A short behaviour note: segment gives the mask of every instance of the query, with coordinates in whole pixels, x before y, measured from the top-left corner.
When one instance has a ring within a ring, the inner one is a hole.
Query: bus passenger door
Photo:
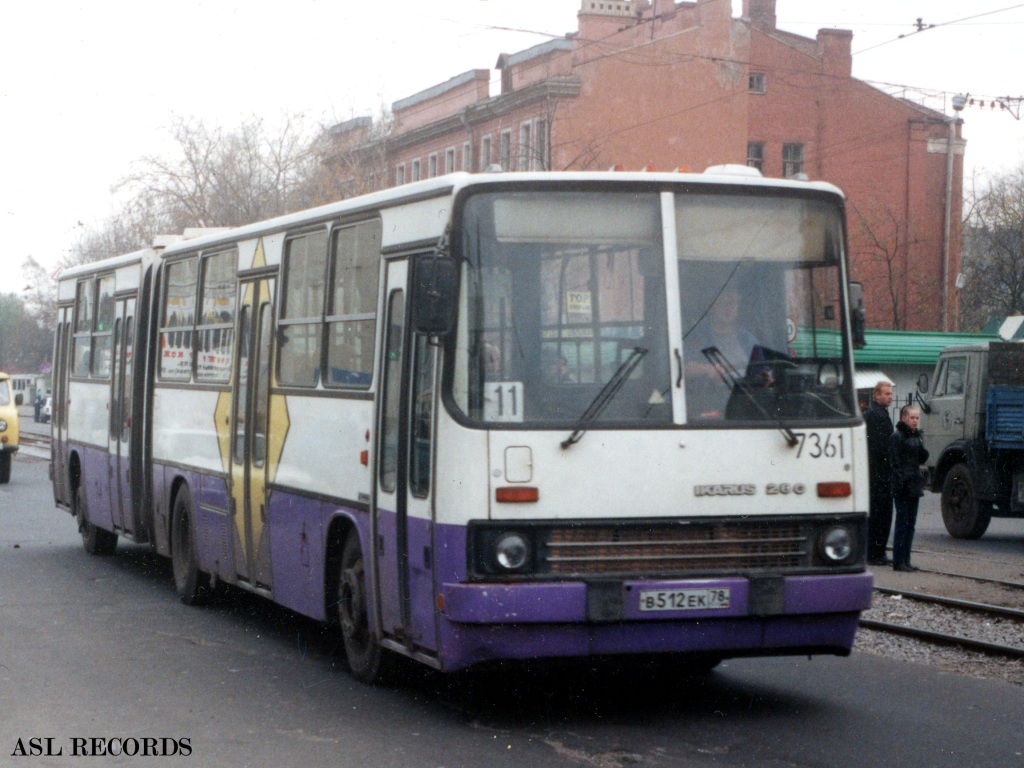
[[[434,615],[433,520],[431,497],[431,459],[436,391],[435,383],[436,351],[427,338],[411,334],[407,323],[406,294],[407,263],[388,264],[383,372],[378,417],[378,451],[374,526],[379,607],[382,629],[404,643],[409,650],[437,650]]]
[[[235,571],[238,578],[252,585],[267,589],[272,587],[269,536],[266,507],[269,454],[271,356],[272,352],[274,279],[258,279],[240,283],[238,349],[237,366],[233,388],[231,465],[230,480],[232,499],[234,554]]]
[[[51,422],[50,426],[52,442],[51,454],[55,502],[70,506],[72,502],[72,495],[69,482],[67,460],[67,405],[70,358],[68,354],[72,332],[71,324],[73,311],[71,307],[63,307],[58,310],[57,330],[54,351],[54,375],[51,394]]]
[[[130,480],[130,430],[132,411],[132,357],[134,349],[135,298],[117,301],[113,335],[113,350],[109,422],[108,473],[110,481],[109,491],[114,527],[129,533],[134,533],[133,501]]]

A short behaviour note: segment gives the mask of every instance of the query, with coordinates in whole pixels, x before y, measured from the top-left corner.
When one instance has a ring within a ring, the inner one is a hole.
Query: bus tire
[[[379,682],[387,677],[393,663],[393,656],[381,646],[379,639],[372,634],[369,627],[369,601],[366,588],[365,568],[357,531],[353,529],[347,535],[343,548],[337,583],[337,609],[344,647],[350,671],[355,678],[365,683]]]
[[[944,525],[951,536],[961,539],[978,539],[984,534],[991,520],[991,506],[978,498],[976,486],[967,463],[958,463],[951,468],[945,478],[941,494],[941,506]]]
[[[91,523],[88,518],[88,512],[84,482],[80,481],[76,487],[74,499],[74,512],[84,549],[88,554],[96,556],[109,556],[113,554],[116,548],[117,540],[117,534],[110,532]]]
[[[195,523],[194,509],[189,488],[183,485],[175,496],[172,510],[171,533],[171,558],[175,588],[181,602],[187,605],[205,605],[210,595],[210,586],[209,575],[199,569],[196,548]]]
[[[0,455],[0,484],[7,484],[10,480],[12,464],[12,454],[7,452],[2,452]]]

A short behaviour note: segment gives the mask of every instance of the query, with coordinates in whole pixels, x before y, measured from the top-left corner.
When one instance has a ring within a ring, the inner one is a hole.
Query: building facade
[[[742,17],[732,18],[730,0],[679,2],[669,0],[582,0],[577,31],[517,53],[499,55],[496,65],[501,90],[489,69],[471,70],[393,104],[387,138],[365,143],[357,154],[372,158],[375,185],[401,184],[454,171],[511,170],[606,170],[610,168],[701,171],[709,166],[728,163],[752,165],[771,177],[803,176],[833,182],[847,194],[852,274],[865,285],[869,327],[937,331],[955,327],[955,281],[960,269],[960,219],[963,151],[959,120],[886,93],[852,77],[852,32],[822,28],[814,39],[792,34],[776,28],[776,0],[744,0]],[[352,131],[347,131],[338,153],[352,152]]]

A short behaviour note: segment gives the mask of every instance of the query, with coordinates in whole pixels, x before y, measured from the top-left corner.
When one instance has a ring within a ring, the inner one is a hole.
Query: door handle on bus
[[[677,389],[681,387],[683,378],[683,372],[684,368],[683,364],[683,360],[679,349],[675,347],[674,352],[678,367],[678,373],[675,385]]]

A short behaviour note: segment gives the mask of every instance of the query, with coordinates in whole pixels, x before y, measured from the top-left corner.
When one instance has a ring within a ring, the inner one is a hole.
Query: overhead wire
[[[932,24],[919,28],[913,32],[899,36],[890,40],[856,51],[853,55],[864,53],[917,35],[935,29],[958,24],[971,20],[1009,11],[1019,8],[1024,7],[1024,3],[1020,3],[1014,5],[999,9],[988,11],[949,21]]]

